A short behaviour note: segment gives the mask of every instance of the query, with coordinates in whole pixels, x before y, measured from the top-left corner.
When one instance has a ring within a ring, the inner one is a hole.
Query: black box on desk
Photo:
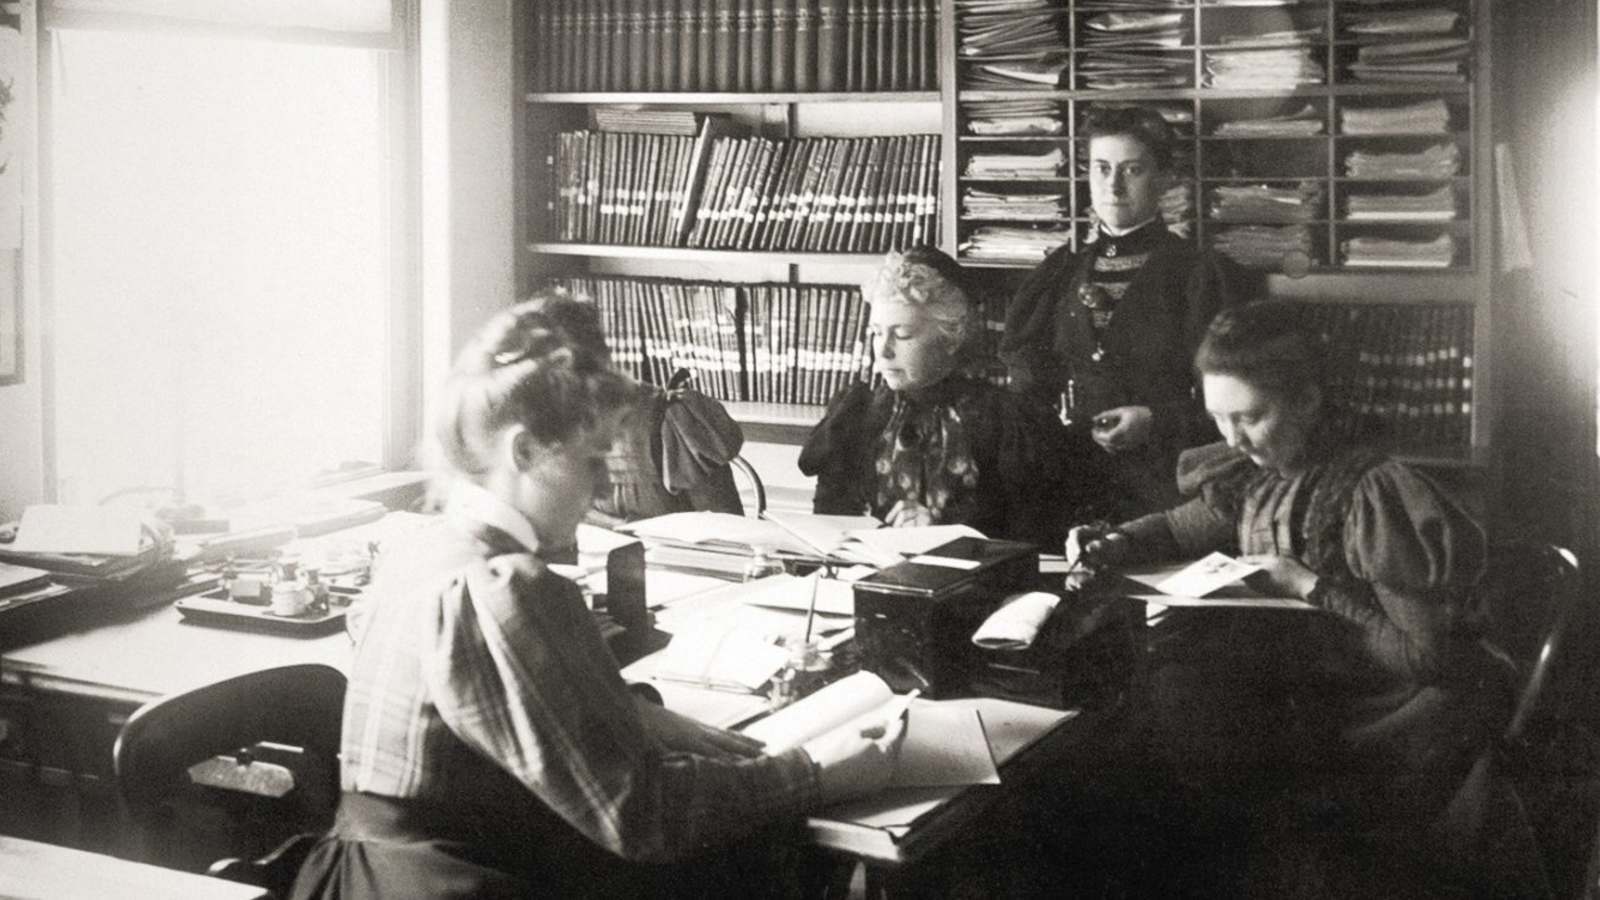
[[[855,640],[863,668],[880,675],[897,693],[918,688],[928,697],[946,697],[964,691],[977,656],[969,637],[1006,595],[1023,589],[1037,578],[1038,558],[1036,547],[1025,543],[964,537],[854,582]]]
[[[1063,597],[1030,646],[1022,649],[997,649],[974,647],[975,661],[968,684],[971,693],[1060,709],[1104,710],[1121,704],[1132,682],[1137,654],[1138,618],[1143,616],[1142,604],[1130,603],[1118,597],[1060,590],[1058,576],[1048,591]]]

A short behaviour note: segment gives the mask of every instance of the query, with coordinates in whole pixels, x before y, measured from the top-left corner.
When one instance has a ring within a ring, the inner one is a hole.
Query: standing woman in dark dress
[[[1208,321],[1242,289],[1240,272],[1230,263],[1171,233],[1160,216],[1159,201],[1167,182],[1173,137],[1159,114],[1145,107],[1097,109],[1087,123],[1090,197],[1099,226],[1077,253],[1065,246],[1052,253],[1024,281],[1008,306],[1001,350],[1014,387],[1059,410],[1110,454],[1118,480],[1140,512],[1165,508],[1178,500],[1172,477],[1178,451],[1213,439],[1197,397],[1190,362]]]
[[[343,792],[334,829],[310,852],[291,897],[355,900],[552,896],[737,896],[755,888],[731,880],[765,829],[846,796],[883,787],[893,775],[896,733],[872,739],[849,729],[769,757],[749,738],[698,724],[629,691],[575,584],[551,571],[544,559],[573,547],[577,526],[587,512],[619,419],[634,398],[635,386],[586,341],[561,326],[574,319],[549,306],[522,304],[496,316],[462,352],[440,399],[436,434],[445,463],[449,501],[438,521],[384,551],[368,594],[372,611],[355,655],[344,711],[341,774]]]
[[[1185,452],[1177,473],[1185,502],[1112,528],[1076,527],[1068,538],[1068,557],[1082,554],[1094,566],[1191,559],[1219,550],[1263,568],[1250,583],[1272,596],[1303,599],[1313,611],[1170,609],[1154,628],[1148,657],[1151,736],[1159,759],[1210,808],[1233,804],[1263,846],[1251,864],[1288,854],[1265,810],[1297,809],[1308,832],[1338,839],[1385,829],[1395,859],[1460,861],[1467,848],[1433,841],[1451,836],[1441,814],[1471,783],[1466,776],[1479,752],[1499,733],[1509,708],[1510,662],[1484,638],[1486,612],[1476,587],[1485,566],[1485,537],[1479,526],[1427,477],[1357,437],[1324,405],[1320,346],[1292,302],[1264,302],[1230,308],[1212,322],[1196,357],[1207,409],[1225,442]],[[1218,828],[1209,828],[1211,847],[1225,844]],[[1360,877],[1362,872],[1332,869],[1332,877]],[[1385,894],[1406,896],[1395,882]]]
[[[799,464],[804,473],[818,478],[813,511],[823,514],[871,514],[891,526],[966,523],[989,537],[1028,541],[1053,550],[1068,523],[1088,519],[1107,501],[1102,455],[1083,438],[1073,444],[1046,409],[967,372],[980,322],[968,290],[966,274],[954,260],[935,248],[923,246],[891,254],[862,290],[871,307],[869,326],[879,384],[854,383],[838,394],[802,449]]]

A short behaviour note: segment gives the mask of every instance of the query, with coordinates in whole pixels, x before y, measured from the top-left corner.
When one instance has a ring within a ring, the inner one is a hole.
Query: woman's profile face
[[[955,360],[950,340],[940,329],[936,320],[920,306],[911,302],[881,301],[870,305],[869,331],[875,356],[874,371],[881,375],[889,388],[898,391],[917,390],[937,384],[955,369]]]
[[[1113,134],[1094,137],[1089,142],[1089,175],[1091,202],[1094,210],[1102,222],[1114,228],[1127,228],[1152,218],[1157,214],[1161,191],[1159,166],[1147,146],[1141,141],[1129,135]]]
[[[1202,383],[1206,409],[1228,446],[1244,452],[1258,466],[1284,472],[1291,471],[1303,456],[1319,404],[1318,393],[1312,389],[1295,398],[1284,398],[1276,392],[1265,390],[1239,377],[1225,374],[1202,374]]]
[[[566,441],[550,445],[540,445],[532,451],[530,464],[522,471],[515,505],[531,523],[542,545],[549,547],[570,547],[576,543],[576,527],[584,519],[595,493],[605,476],[605,461],[616,431],[618,416],[614,416],[595,427],[577,432]]]

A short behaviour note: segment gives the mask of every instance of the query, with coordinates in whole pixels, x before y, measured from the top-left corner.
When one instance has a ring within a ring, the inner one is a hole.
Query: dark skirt
[[[538,822],[522,821],[510,810],[472,812],[375,795],[347,792],[342,796],[335,826],[311,851],[296,880],[290,900],[421,900],[425,898],[618,897],[770,897],[797,894],[800,863],[794,834],[780,835],[770,829],[742,842],[679,863],[649,864],[628,861],[599,847],[553,816]]]

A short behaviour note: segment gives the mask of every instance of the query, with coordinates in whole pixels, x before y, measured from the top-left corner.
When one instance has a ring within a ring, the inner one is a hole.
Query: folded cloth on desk
[[[1039,591],[1011,595],[972,635],[972,643],[979,647],[996,650],[1019,650],[1029,648],[1061,599],[1055,594]]]

